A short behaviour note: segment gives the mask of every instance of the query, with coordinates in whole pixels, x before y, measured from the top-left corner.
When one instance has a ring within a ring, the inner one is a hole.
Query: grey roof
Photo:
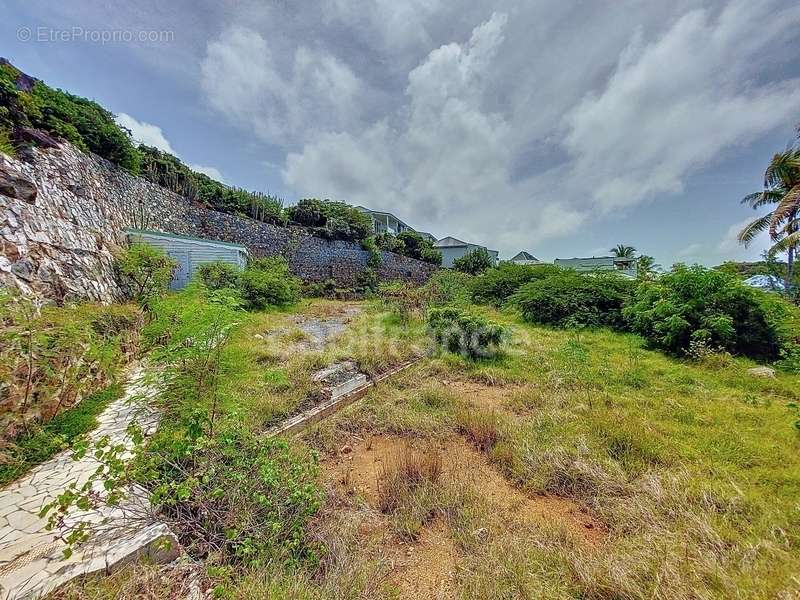
[[[125,229],[125,233],[132,236],[142,235],[147,236],[153,236],[193,242],[197,242],[207,244],[237,249],[248,253],[246,246],[234,243],[191,236],[180,235],[176,234],[152,230]]]
[[[536,257],[526,251],[521,251],[511,259],[513,261],[518,260],[522,260],[539,261]]]
[[[437,241],[433,246],[439,248],[446,247],[462,247],[472,245],[476,245],[467,243],[450,236],[447,236]]]

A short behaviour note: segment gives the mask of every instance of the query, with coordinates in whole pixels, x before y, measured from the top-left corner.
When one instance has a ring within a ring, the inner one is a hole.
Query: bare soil
[[[516,524],[533,527],[556,523],[589,548],[601,544],[607,532],[605,526],[570,499],[552,496],[528,495],[516,488],[494,469],[486,457],[461,438],[455,437],[436,443],[440,449],[445,472],[457,473],[469,479],[489,505],[490,513],[504,524],[504,529],[513,530]],[[392,564],[389,580],[399,588],[401,598],[449,598],[455,595],[454,577],[460,553],[448,534],[447,525],[438,519],[428,525],[416,541],[406,541],[388,532],[389,519],[380,519],[382,532],[373,530],[369,534],[382,536],[382,553]],[[334,454],[321,458],[322,469],[328,484],[341,496],[356,504],[363,501],[373,509],[377,509],[379,480],[382,465],[397,455],[411,440],[398,436],[351,437]]]

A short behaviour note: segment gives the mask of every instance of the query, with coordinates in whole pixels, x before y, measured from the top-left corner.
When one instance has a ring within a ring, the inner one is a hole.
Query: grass
[[[122,396],[122,385],[114,384],[85,398],[75,406],[58,414],[45,424],[16,440],[8,454],[8,461],[0,465],[0,487],[16,479],[35,466],[44,462],[60,451],[68,448],[75,438],[94,429],[97,425],[97,418],[107,405]]]
[[[391,534],[416,544],[439,518],[459,548],[454,578],[457,596],[468,598],[552,597],[557,598],[767,598],[800,596],[800,510],[800,437],[793,424],[800,399],[800,376],[779,372],[775,379],[750,377],[751,360],[727,357],[695,362],[675,359],[647,349],[639,337],[602,330],[565,331],[527,325],[512,314],[488,311],[490,317],[513,329],[513,340],[500,357],[475,361],[436,351],[409,370],[372,389],[365,398],[303,434],[302,441],[323,453],[335,454],[349,436],[401,435],[409,439],[409,446],[381,468],[377,507]],[[401,322],[376,305],[365,305],[346,332],[323,352],[292,353],[290,338],[275,345],[263,343],[268,330],[288,327],[289,312],[250,314],[231,342],[229,373],[222,386],[227,410],[240,411],[261,427],[296,408],[310,389],[310,373],[318,366],[347,357],[376,372],[425,349],[425,330],[420,321]],[[290,572],[268,564],[254,573],[209,573],[221,597],[392,598],[398,594],[387,581],[392,571],[366,532],[376,529],[376,515],[354,501],[331,495],[308,535],[320,543],[319,565]],[[574,503],[601,525],[605,533],[596,547],[578,540],[555,518],[537,525],[508,521],[486,509],[480,482],[442,468],[436,443],[458,434],[485,452],[493,468],[529,497],[556,496]],[[313,302],[300,305],[294,312],[328,314],[336,310],[335,303]],[[475,392],[459,394],[455,382]],[[490,406],[480,396],[493,397]]]

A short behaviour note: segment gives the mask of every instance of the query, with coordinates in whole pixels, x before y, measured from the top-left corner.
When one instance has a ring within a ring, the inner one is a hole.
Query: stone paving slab
[[[20,479],[0,491],[0,600],[13,600],[38,598],[78,575],[110,569],[145,553],[157,560],[170,560],[178,550],[177,541],[166,526],[155,519],[143,490],[131,490],[127,499],[118,507],[105,507],[99,510],[70,516],[71,521],[88,521],[98,525],[98,532],[68,559],[63,558],[64,542],[57,538],[56,532],[45,530],[47,519],[40,519],[38,514],[44,504],[51,501],[73,481],[79,486],[85,483],[100,464],[89,453],[79,461],[73,461],[70,451],[64,451],[31,471]],[[144,382],[142,367],[135,367],[130,372],[128,385],[124,396],[110,404],[98,418],[98,426],[90,435],[93,441],[107,435],[112,443],[131,444],[126,435],[127,426],[136,421],[146,434],[153,433],[158,423],[158,414],[152,409],[143,408],[145,403],[131,401],[136,398],[151,398],[156,393],[152,386]],[[172,542],[171,549],[163,550],[162,539]]]

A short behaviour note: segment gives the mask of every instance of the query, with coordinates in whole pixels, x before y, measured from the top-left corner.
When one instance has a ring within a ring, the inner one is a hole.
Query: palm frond
[[[738,241],[746,247],[751,243],[756,236],[769,228],[772,220],[772,214],[771,212],[756,219],[743,228],[739,233],[737,237]]]
[[[770,189],[771,190],[765,190],[749,194],[742,199],[740,203],[749,205],[751,208],[756,209],[766,205],[775,204],[779,202],[783,196],[779,191]]]
[[[778,254],[786,252],[791,248],[797,248],[800,244],[800,231],[794,231],[794,232],[784,237],[775,243],[768,251],[769,256],[774,256]]]
[[[800,171],[800,150],[789,149],[783,152],[775,154],[770,164],[765,172],[764,181],[764,188],[770,188],[777,187],[783,185],[787,187],[793,187],[797,182]]]

